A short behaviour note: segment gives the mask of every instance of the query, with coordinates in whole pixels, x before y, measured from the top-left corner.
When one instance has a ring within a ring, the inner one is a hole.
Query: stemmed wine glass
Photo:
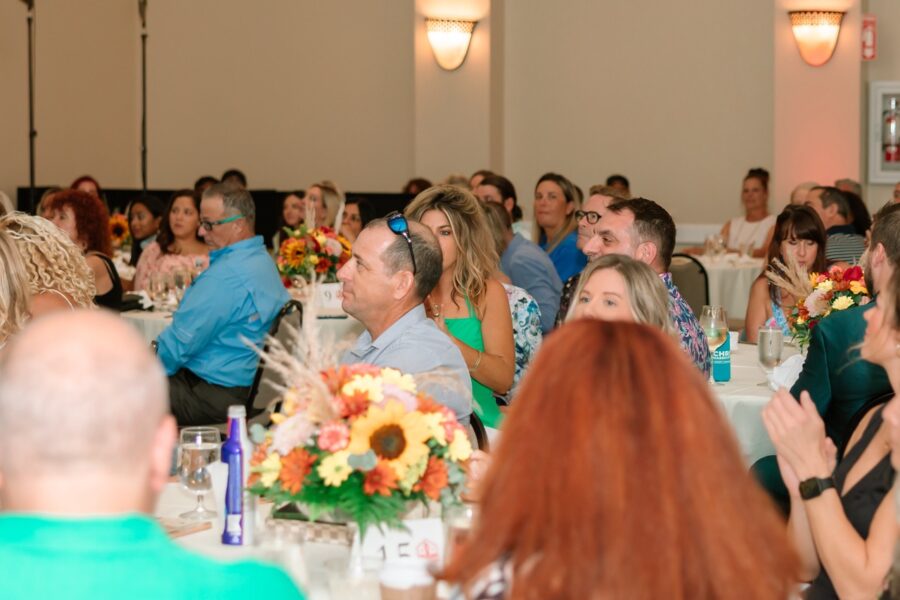
[[[704,305],[701,312],[700,323],[706,337],[711,356],[717,347],[722,345],[729,334],[726,313],[722,306],[716,306]],[[710,382],[715,384],[712,374],[710,370]]]
[[[165,310],[168,306],[168,296],[169,292],[170,278],[168,273],[156,272],[150,274],[149,285],[149,294],[151,299],[154,303],[154,307],[158,310]]]
[[[760,366],[767,376],[766,381],[760,384],[762,386],[768,386],[770,378],[775,368],[781,363],[784,343],[783,331],[779,328],[775,328],[768,326],[759,327],[758,334],[758,360]]]
[[[208,520],[216,517],[216,512],[208,509],[203,505],[204,495],[212,489],[212,479],[207,467],[211,464],[217,462],[220,457],[220,438],[219,431],[213,427],[189,427],[182,430],[180,438],[179,469],[180,480],[183,487],[197,495],[197,505],[194,509],[178,516],[191,520]]]
[[[172,275],[174,292],[178,303],[180,303],[185,293],[191,282],[191,273],[186,269],[179,269],[174,271],[173,276]]]

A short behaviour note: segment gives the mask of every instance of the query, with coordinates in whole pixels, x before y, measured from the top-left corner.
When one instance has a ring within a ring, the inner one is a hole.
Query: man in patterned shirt
[[[674,221],[668,212],[652,200],[638,198],[617,201],[607,207],[606,211],[595,229],[594,236],[585,244],[584,252],[589,256],[615,254],[625,255],[645,263],[660,275],[669,293],[670,316],[680,335],[682,346],[705,376],[710,375],[710,355],[705,336],[698,320],[673,283],[669,268],[675,243],[676,231]]]

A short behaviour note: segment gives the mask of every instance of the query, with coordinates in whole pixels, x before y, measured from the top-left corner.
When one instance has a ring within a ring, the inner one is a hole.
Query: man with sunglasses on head
[[[289,298],[273,262],[267,252],[261,236],[255,235],[255,205],[247,189],[229,184],[216,184],[204,191],[201,202],[199,234],[211,248],[208,267],[186,291],[172,323],[157,339],[157,351],[169,377],[171,408],[179,426],[225,423],[229,404],[245,404],[260,359],[247,340],[260,347],[279,311]]]
[[[346,312],[360,321],[366,329],[354,345],[341,359],[342,364],[366,363],[381,367],[391,367],[413,375],[443,373],[442,377],[420,385],[421,389],[452,410],[461,421],[466,421],[472,410],[471,382],[465,361],[456,345],[427,316],[422,302],[436,285],[442,273],[442,253],[437,241],[429,230],[420,224],[408,221],[400,213],[393,213],[385,218],[371,221],[361,232],[352,248],[352,258],[338,271],[338,277],[343,285],[342,306]]]

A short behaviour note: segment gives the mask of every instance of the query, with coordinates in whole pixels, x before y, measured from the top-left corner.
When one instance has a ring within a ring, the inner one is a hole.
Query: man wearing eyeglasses
[[[586,245],[593,235],[607,206],[616,201],[625,199],[614,188],[602,185],[595,185],[590,188],[588,199],[584,203],[582,209],[575,212],[576,221],[578,228],[576,243],[577,248],[586,254],[589,261],[597,257],[585,252]],[[559,309],[556,315],[556,326],[561,325],[565,320],[571,304],[571,298],[577,288],[581,273],[577,273],[564,282],[559,302]]]
[[[266,251],[262,237],[255,234],[255,206],[248,190],[229,184],[217,184],[205,190],[201,201],[199,234],[211,248],[209,266],[187,290],[171,324],[158,338],[158,354],[169,376],[171,408],[179,426],[225,423],[229,404],[245,404],[258,364],[258,356],[245,339],[260,347],[276,315],[289,298],[272,260]]]
[[[351,259],[339,270],[338,277],[343,284],[342,307],[346,312],[360,321],[366,329],[354,345],[341,359],[342,364],[366,363],[381,367],[391,367],[413,375],[434,374],[435,380],[421,384],[421,389],[455,412],[457,418],[464,421],[472,412],[471,382],[466,364],[457,346],[427,316],[422,302],[436,285],[442,273],[442,253],[437,241],[428,229],[416,222],[408,222],[400,213],[393,213],[384,219],[373,220],[363,229],[353,246]]]

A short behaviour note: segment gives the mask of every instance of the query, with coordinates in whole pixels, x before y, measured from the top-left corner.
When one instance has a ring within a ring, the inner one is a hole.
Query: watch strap
[[[819,496],[828,489],[836,487],[833,477],[823,478],[813,477],[800,482],[799,487],[800,496],[804,500],[809,500]]]

